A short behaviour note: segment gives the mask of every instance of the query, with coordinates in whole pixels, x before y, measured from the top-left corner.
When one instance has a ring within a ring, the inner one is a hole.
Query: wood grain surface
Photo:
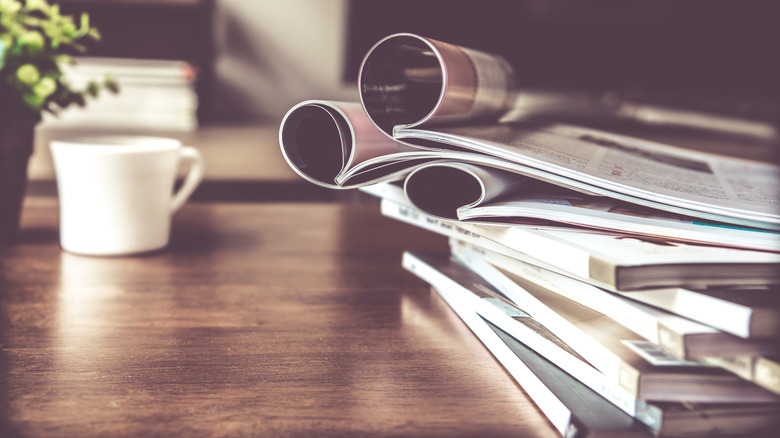
[[[3,437],[180,436],[498,436],[555,437],[555,431],[521,389],[429,287],[400,267],[402,250],[446,250],[445,238],[381,217],[377,205],[313,204],[189,204],[175,216],[171,242],[166,250],[144,256],[100,258],[71,255],[59,249],[57,204],[52,201],[27,205],[22,221],[22,241],[0,252],[0,433]]]

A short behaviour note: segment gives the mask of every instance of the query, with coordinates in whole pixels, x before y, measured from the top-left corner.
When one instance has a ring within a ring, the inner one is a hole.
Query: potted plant
[[[89,16],[85,13],[81,15],[78,24],[72,16],[60,14],[59,6],[43,0],[0,0],[0,244],[13,241],[17,233],[22,200],[26,186],[28,161],[33,150],[35,125],[42,119],[43,112],[57,113],[71,105],[85,105],[86,96],[96,97],[102,88],[117,92],[117,84],[108,77],[99,81],[92,81],[82,89],[77,89],[69,84],[61,69],[61,65],[72,62],[71,56],[86,51],[85,42],[100,40],[99,32],[89,24]]]

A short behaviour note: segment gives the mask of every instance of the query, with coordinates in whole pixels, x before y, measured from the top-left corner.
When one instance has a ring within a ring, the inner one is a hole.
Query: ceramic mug
[[[202,179],[204,167],[202,156],[197,149],[184,145],[177,139],[160,137],[107,135],[53,140],[50,144],[57,180],[60,211],[60,242],[63,249],[72,253],[87,255],[121,255],[148,252],[165,247],[169,240],[172,214],[184,204]],[[179,167],[182,163],[189,163],[189,169],[182,185],[175,194],[173,190]]]

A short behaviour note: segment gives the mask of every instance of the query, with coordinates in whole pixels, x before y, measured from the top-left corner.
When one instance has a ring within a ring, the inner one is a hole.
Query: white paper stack
[[[64,73],[74,88],[83,90],[91,79],[101,83],[108,74],[119,84],[120,90],[116,95],[102,88],[97,99],[87,95],[85,107],[71,106],[56,115],[46,114],[43,123],[44,128],[106,129],[165,132],[190,132],[197,128],[197,115],[198,100],[195,88],[196,71],[191,64],[183,61],[111,58],[77,57],[72,65],[63,66]]]

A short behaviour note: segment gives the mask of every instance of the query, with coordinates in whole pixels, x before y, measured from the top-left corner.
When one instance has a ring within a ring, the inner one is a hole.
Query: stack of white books
[[[97,97],[86,96],[85,107],[73,106],[56,114],[47,114],[41,128],[64,128],[131,131],[140,132],[188,133],[195,130],[198,125],[197,117],[198,99],[195,89],[196,71],[190,63],[184,61],[164,60],[90,57],[75,57],[73,63],[63,66],[63,73],[75,89],[84,89],[89,81],[102,82],[108,76],[118,83],[120,91],[115,94],[102,89]]]

